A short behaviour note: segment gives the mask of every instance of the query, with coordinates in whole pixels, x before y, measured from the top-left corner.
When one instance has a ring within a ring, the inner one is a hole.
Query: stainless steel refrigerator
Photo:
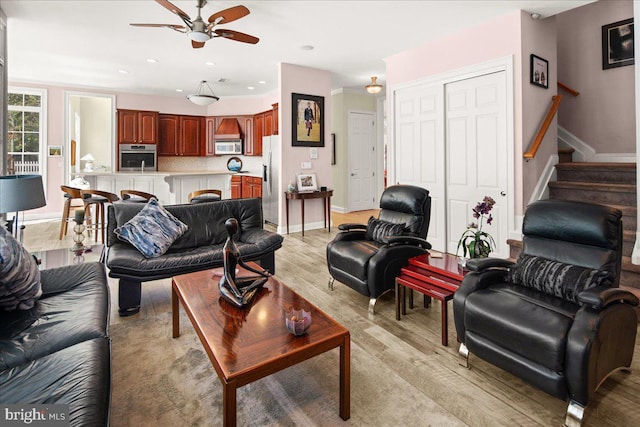
[[[281,150],[280,152],[280,135],[264,136],[263,139],[263,214],[265,221],[278,226],[278,217],[279,195],[281,192],[279,181],[280,163]]]

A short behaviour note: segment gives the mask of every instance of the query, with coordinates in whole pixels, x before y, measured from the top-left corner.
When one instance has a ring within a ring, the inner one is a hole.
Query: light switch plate
[[[301,169],[311,169],[312,167],[312,163],[310,162],[302,162],[301,165]]]

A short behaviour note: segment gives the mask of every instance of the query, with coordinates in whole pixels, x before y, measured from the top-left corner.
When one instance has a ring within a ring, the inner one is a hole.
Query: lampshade
[[[201,81],[195,94],[191,94],[186,97],[193,103],[200,106],[204,106],[209,105],[219,100],[219,97],[217,97],[209,85],[206,81]],[[209,89],[210,95],[205,93],[204,92],[205,87]]]
[[[200,31],[191,31],[188,33],[188,37],[192,40],[198,42],[204,42],[208,41],[211,37],[206,32]]]
[[[91,162],[95,161],[95,158],[89,153],[82,157],[80,160],[85,161],[91,161]]]
[[[5,176],[0,176],[0,213],[16,212],[38,208],[46,205],[41,175],[7,175]]]
[[[371,84],[370,84],[366,86],[365,87],[368,93],[375,94],[379,94],[382,90],[383,86],[377,83],[377,77],[372,75],[371,80]]]

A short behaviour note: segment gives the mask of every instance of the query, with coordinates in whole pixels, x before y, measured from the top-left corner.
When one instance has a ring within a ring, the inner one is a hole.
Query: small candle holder
[[[78,257],[82,257],[83,254],[86,248],[83,244],[85,227],[84,222],[84,212],[81,210],[76,210],[74,220],[77,224],[73,227],[74,235],[73,237],[74,245],[70,250]]]
[[[311,312],[303,309],[297,310],[289,307],[285,309],[285,324],[288,331],[295,336],[299,336],[305,334],[307,330],[312,323]]]

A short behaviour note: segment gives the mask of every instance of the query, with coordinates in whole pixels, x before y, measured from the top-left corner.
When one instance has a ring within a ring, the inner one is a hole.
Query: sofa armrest
[[[359,230],[366,230],[367,226],[362,224],[350,223],[344,223],[346,224],[342,224],[338,225],[338,229],[342,231]]]
[[[581,305],[586,305],[598,310],[600,310],[614,303],[625,303],[630,304],[633,306],[638,306],[640,302],[636,296],[630,292],[619,288],[614,288],[606,286],[598,286],[596,287],[589,288],[579,293],[577,297]]]
[[[385,236],[384,240],[386,241],[388,245],[397,245],[402,244],[421,247],[425,249],[431,249],[431,244],[426,240],[418,237],[412,236],[404,236],[400,235],[398,236]]]
[[[466,268],[470,271],[482,271],[495,268],[504,268],[508,269],[517,265],[513,262],[505,259],[495,258],[475,258],[467,260],[466,264]]]

